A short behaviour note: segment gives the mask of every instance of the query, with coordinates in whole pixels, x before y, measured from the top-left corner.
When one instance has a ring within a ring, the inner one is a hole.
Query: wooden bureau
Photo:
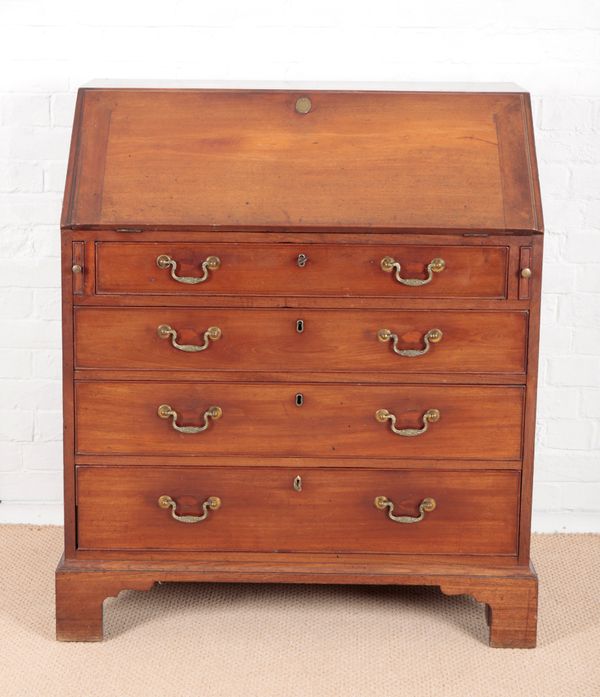
[[[533,647],[536,639],[537,580],[529,555],[543,230],[529,96],[515,86],[455,92],[411,90],[242,89],[95,85],[79,90],[62,219],[65,465],[65,553],[56,573],[57,637],[62,640],[101,640],[103,599],[125,589],[148,589],[157,581],[214,581],[435,585],[448,594],[468,594],[487,605],[491,646]]]

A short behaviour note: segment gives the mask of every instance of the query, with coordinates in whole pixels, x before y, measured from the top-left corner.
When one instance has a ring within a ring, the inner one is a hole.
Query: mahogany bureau
[[[252,89],[92,86],[79,90],[62,218],[65,464],[65,552],[56,573],[57,635],[61,641],[102,639],[102,602],[124,589],[148,589],[157,581],[214,581],[435,585],[447,594],[468,594],[486,605],[492,647],[534,647],[536,638],[537,580],[529,554],[543,229],[529,95],[515,86],[444,92],[421,89]]]

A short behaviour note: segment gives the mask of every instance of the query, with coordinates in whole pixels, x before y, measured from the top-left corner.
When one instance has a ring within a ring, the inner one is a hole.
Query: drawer
[[[395,372],[525,373],[527,313],[519,312],[394,311],[390,310],[285,310],[146,308],[82,308],[75,309],[75,366],[80,368],[154,370],[297,371],[375,371],[388,375]],[[207,335],[208,328],[217,327],[219,332]]]
[[[330,244],[177,243],[139,243],[101,242],[96,244],[96,291],[100,294],[148,294],[193,296],[198,295],[343,296],[421,298],[445,297],[506,298],[508,248],[485,246],[446,246]],[[382,269],[383,259],[393,259],[398,265]],[[219,259],[218,269],[205,264],[210,257]],[[200,282],[187,283],[180,279],[206,279]],[[443,265],[432,264],[436,260],[443,260]],[[411,284],[399,282],[395,276]]]
[[[78,524],[78,548],[90,550],[241,551],[266,552],[355,552],[378,553],[515,555],[516,551],[520,476],[518,472],[483,471],[478,473],[452,471],[310,470],[256,468],[250,477],[246,468],[79,467],[77,472]],[[202,521],[185,524],[172,516],[207,516]],[[408,524],[390,519],[389,515],[421,519]],[[301,479],[300,492],[293,485],[298,475]],[[384,497],[379,509],[375,504],[376,497]],[[157,503],[165,495],[171,502]]]
[[[520,460],[524,391],[522,387],[413,385],[250,384],[163,382],[78,382],[76,386],[76,446],[78,454],[98,454],[228,456],[257,456],[339,458],[410,458],[506,460]],[[410,436],[392,432],[392,413],[396,418],[396,430],[412,429]],[[439,420],[426,421],[426,412],[439,410]],[[181,427],[203,428],[198,433],[180,432]],[[219,417],[210,407],[219,407],[222,413]]]

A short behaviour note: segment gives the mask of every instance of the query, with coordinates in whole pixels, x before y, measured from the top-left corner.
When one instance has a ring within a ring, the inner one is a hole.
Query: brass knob
[[[79,264],[74,264],[72,267],[72,272],[76,274],[78,274],[82,273],[83,269],[81,265]]]
[[[306,114],[311,111],[312,105],[310,98],[306,97],[301,97],[296,100],[295,108],[296,112],[300,114]]]
[[[532,272],[530,268],[526,267],[521,270],[521,277],[525,279],[529,279],[532,275]]]

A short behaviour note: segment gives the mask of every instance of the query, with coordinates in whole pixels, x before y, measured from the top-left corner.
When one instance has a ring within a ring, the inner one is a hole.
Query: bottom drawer
[[[514,471],[453,471],[330,469],[295,470],[282,468],[240,468],[119,466],[101,467],[81,466],[77,467],[78,548],[88,550],[247,551],[266,552],[347,552],[405,554],[463,554],[516,555],[520,474]],[[391,520],[390,514],[403,520]]]

